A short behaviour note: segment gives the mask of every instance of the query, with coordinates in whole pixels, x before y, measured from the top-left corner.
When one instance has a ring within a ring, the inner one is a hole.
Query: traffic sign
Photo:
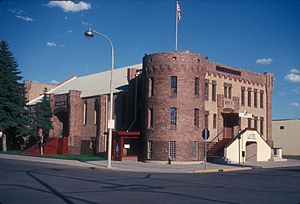
[[[210,130],[209,132],[208,128],[204,128],[202,132],[202,135],[203,139],[207,140],[208,139],[210,135]]]

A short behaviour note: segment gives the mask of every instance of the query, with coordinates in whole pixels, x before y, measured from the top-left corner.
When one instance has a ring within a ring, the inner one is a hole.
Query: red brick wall
[[[218,86],[223,86],[224,80],[228,80],[232,82],[232,87],[237,86],[236,82],[244,84],[247,87],[264,87],[266,91],[266,108],[260,109],[255,109],[256,114],[266,115],[266,134],[267,142],[272,146],[272,134],[271,130],[272,114],[272,105],[273,77],[271,73],[260,74],[209,61],[207,58],[200,55],[187,52],[179,52],[175,53],[162,53],[147,55],[143,58],[143,77],[144,99],[142,111],[142,121],[144,121],[141,127],[144,135],[144,144],[148,141],[152,141],[152,148],[153,160],[165,160],[168,155],[168,141],[177,141],[177,155],[176,159],[179,161],[188,161],[193,160],[193,141],[202,142],[201,132],[204,127],[204,114],[205,110],[204,95],[204,82],[207,77],[217,81]],[[224,105],[224,96],[222,92],[217,92],[217,100],[215,104],[208,103],[207,110],[214,110],[213,114],[217,114],[217,128],[216,132],[220,133],[224,128],[222,113],[228,111],[238,114],[241,110],[240,103],[240,90],[236,91],[231,99],[232,109],[227,110]],[[177,107],[177,126],[175,130],[170,128],[170,107]],[[170,76],[177,76],[177,98],[170,97]],[[194,127],[194,108],[200,108],[200,127],[196,131]],[[199,99],[195,98],[194,93],[194,81],[195,77],[199,77],[200,81],[200,95]],[[148,78],[154,77],[154,96],[148,98]],[[153,108],[153,128],[148,129],[147,117],[149,108]],[[224,67],[241,73],[241,75],[228,73],[221,71],[217,71],[216,66]],[[203,151],[199,149],[200,153],[199,160],[203,160]],[[234,132],[238,131],[239,126],[234,126]],[[212,138],[217,135],[211,135]],[[146,148],[144,152],[146,156]]]
[[[83,113],[83,105],[82,101],[80,97],[81,92],[80,91],[70,90],[69,93],[68,97],[69,105],[69,134],[70,132],[68,139],[69,139],[68,144],[69,142],[69,153],[72,154],[80,154],[81,138],[81,132]]]
[[[146,89],[144,92],[147,99],[145,105],[146,112],[149,108],[153,108],[153,128],[149,129],[145,128],[145,133],[146,141],[148,140],[153,141],[153,160],[165,160],[168,155],[169,141],[176,141],[176,160],[181,161],[189,161],[194,160],[193,155],[193,142],[196,141],[201,142],[202,140],[201,133],[204,127],[204,116],[205,112],[204,105],[204,89],[205,65],[208,61],[199,55],[184,53],[161,53],[144,56],[143,60],[143,69],[146,76],[146,82],[148,82],[149,77],[153,77],[154,81],[154,96],[147,98],[148,94]],[[177,124],[176,129],[172,129],[170,125],[170,107],[177,107]],[[177,76],[177,97],[170,97],[170,80],[171,76]],[[200,109],[200,127],[195,130],[194,123],[194,109],[196,108]],[[196,97],[194,93],[194,85],[195,77],[198,77],[200,82],[199,87],[199,97]],[[144,126],[147,126],[147,119],[145,118]]]
[[[48,91],[56,87],[56,85],[52,85],[36,82],[31,81],[29,80],[25,80],[24,82],[25,94],[25,98],[29,101],[34,99],[38,97],[43,94],[44,89],[47,88],[48,90]]]
[[[267,134],[267,143],[272,147],[273,147],[272,132],[272,103],[273,85],[273,76],[271,73],[267,73],[265,74],[266,80],[266,89],[267,99],[266,104],[267,118],[267,128],[266,126]]]

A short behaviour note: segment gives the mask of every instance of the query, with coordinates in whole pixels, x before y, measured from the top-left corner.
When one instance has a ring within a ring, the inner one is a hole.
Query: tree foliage
[[[43,134],[43,135],[47,136],[49,132],[52,128],[52,121],[51,123],[52,114],[49,96],[47,93],[47,89],[45,89],[44,92],[43,96],[41,101],[36,104],[35,109],[35,121],[36,129],[37,131],[41,129]]]
[[[9,144],[13,146],[13,147],[17,147],[18,143],[18,137],[25,135],[29,133],[28,125],[30,121],[29,117],[29,112],[25,108],[25,101],[23,84],[20,81],[22,80],[21,73],[18,69],[18,65],[15,59],[9,49],[7,42],[2,40],[0,43],[0,128],[6,135],[8,139]]]

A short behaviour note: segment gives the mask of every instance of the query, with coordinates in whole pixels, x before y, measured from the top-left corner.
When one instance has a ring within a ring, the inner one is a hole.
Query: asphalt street
[[[56,164],[49,164],[24,161],[0,159],[0,204],[33,203],[53,203],[57,204],[62,203],[84,203],[88,204],[101,203],[216,203],[226,203],[230,204],[243,203],[280,203],[285,204],[291,203],[300,204],[300,167],[290,167],[271,169],[257,169],[246,171],[242,171],[196,174],[176,174],[148,173],[129,172],[64,166]]]

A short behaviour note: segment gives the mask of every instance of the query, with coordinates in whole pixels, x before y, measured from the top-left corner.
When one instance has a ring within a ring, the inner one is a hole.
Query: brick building
[[[121,145],[127,145],[126,151],[134,150],[141,160],[166,160],[170,158],[177,161],[203,161],[203,140],[201,136],[202,131],[206,126],[210,131],[209,143],[214,144],[232,140],[237,133],[246,128],[251,128],[257,130],[265,141],[272,147],[272,104],[273,76],[269,73],[259,74],[209,61],[207,57],[192,53],[188,52],[162,53],[144,55],[143,64],[134,65],[114,70],[114,94],[115,106],[113,111],[116,122],[115,131],[131,131],[140,132],[139,142],[134,144],[127,140],[128,144],[115,142],[113,152],[118,152]],[[110,101],[109,96],[109,71],[70,79],[49,92],[54,116],[53,121],[54,128],[50,134],[51,137],[68,137],[69,153],[101,153],[106,152],[107,144],[107,116]],[[38,99],[34,99],[27,105],[34,105]],[[247,118],[241,117],[241,114],[253,115]],[[224,144],[220,147],[224,149]]]
[[[230,142],[235,135],[245,128],[253,128],[258,131],[265,141],[272,147],[272,134],[271,130],[272,114],[272,104],[273,76],[269,73],[260,74],[239,69],[210,61],[205,57],[198,54],[193,54],[188,52],[166,53],[162,53],[147,55],[143,58],[143,69],[145,86],[147,89],[144,96],[144,114],[145,120],[143,134],[147,147],[146,151],[147,159],[152,160],[165,160],[169,158],[180,161],[196,161],[203,160],[203,146],[202,131],[206,126],[210,131],[210,135],[209,142],[214,145],[220,141],[226,141]],[[243,113],[247,113],[253,115],[253,117],[245,118],[239,116]],[[223,150],[228,143],[223,143]]]
[[[53,85],[49,84],[41,83],[28,80],[25,80],[24,83],[24,89],[26,90],[25,95],[26,100],[29,101],[30,101],[38,97],[42,94],[45,89],[50,90],[56,87],[58,85]]]
[[[69,154],[81,154],[104,153],[107,149],[107,125],[110,102],[109,93],[110,71],[98,73],[79,77],[73,77],[49,91],[50,99],[53,115],[52,122],[54,127],[50,132],[49,138],[55,138],[68,137],[68,150]],[[113,111],[113,116],[116,121],[115,129],[126,131],[128,128],[133,117],[130,113],[132,110],[126,107],[132,107],[133,101],[128,97],[129,89],[134,90],[129,82],[135,77],[136,70],[141,68],[141,64],[129,66],[114,70],[113,90],[114,96],[114,103],[115,107]],[[33,106],[43,97],[41,96],[28,102],[26,106]]]

